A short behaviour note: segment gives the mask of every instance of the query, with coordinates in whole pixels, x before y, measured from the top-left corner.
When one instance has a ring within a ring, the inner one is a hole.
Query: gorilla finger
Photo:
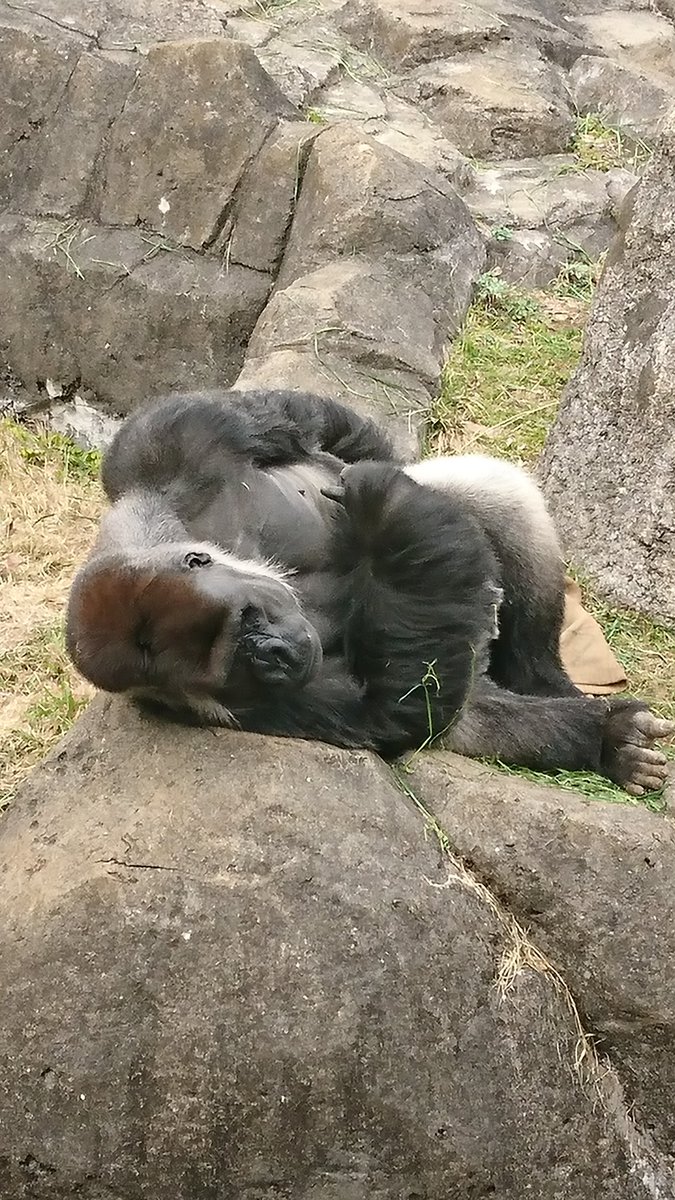
[[[633,722],[636,728],[650,740],[655,740],[661,738],[672,736],[675,732],[675,722],[657,717],[647,709],[636,713],[633,718]]]
[[[662,777],[639,774],[634,778],[634,782],[640,786],[645,793],[661,791],[667,781]]]
[[[344,504],[346,492],[344,486],[337,482],[336,484],[323,487],[320,490],[323,496],[339,504]]]
[[[663,752],[645,747],[641,747],[638,753],[633,755],[636,765],[647,767],[651,765],[665,766],[668,760]]]
[[[624,790],[630,794],[634,796],[641,796],[645,793],[643,787],[639,784],[633,782],[624,784]]]

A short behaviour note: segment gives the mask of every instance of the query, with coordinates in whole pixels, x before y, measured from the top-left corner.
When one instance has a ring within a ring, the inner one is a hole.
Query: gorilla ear
[[[183,560],[183,567],[190,570],[211,565],[213,562],[211,555],[206,552],[196,551],[187,553]]]

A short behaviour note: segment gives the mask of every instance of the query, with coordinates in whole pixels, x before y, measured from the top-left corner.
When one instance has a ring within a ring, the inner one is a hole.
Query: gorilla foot
[[[666,783],[668,776],[668,760],[662,752],[652,748],[655,741],[675,735],[675,722],[656,717],[647,707],[633,701],[610,702],[610,714],[608,718],[603,747],[603,768],[608,777],[621,786],[631,795],[638,796],[661,789]]]

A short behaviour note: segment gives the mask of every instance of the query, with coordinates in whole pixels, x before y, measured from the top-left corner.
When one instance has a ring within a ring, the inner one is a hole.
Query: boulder
[[[407,1200],[499,1196],[504,1200],[522,1200],[524,1186],[543,1200],[648,1200],[663,1166],[634,1126],[612,1069],[600,1070],[566,984],[487,887],[448,852],[392,770],[368,754],[222,731],[182,729],[141,718],[123,703],[98,699],[56,752],[27,780],[3,824],[3,902],[0,908],[0,1188],[6,1200],[194,1200],[225,1195],[235,1200]]]
[[[475,173],[473,187],[464,194],[467,205],[475,217],[481,219],[491,228],[542,230],[563,249],[563,257],[567,257],[574,248],[596,259],[606,247],[616,229],[613,213],[615,201],[608,189],[609,179],[608,173],[590,170],[580,171],[570,155],[552,155],[539,158],[524,158],[504,161],[479,168]]]
[[[650,143],[657,137],[663,117],[675,104],[675,91],[645,78],[636,71],[604,57],[585,55],[578,59],[570,73],[570,85],[573,97],[580,111],[598,113],[609,124]]]
[[[612,243],[587,326],[581,362],[565,393],[542,458],[541,478],[568,554],[611,600],[671,623],[675,618],[675,518],[673,475],[675,448],[675,304],[672,285],[675,268],[675,209],[673,187],[675,167],[675,121],[671,116],[664,126],[659,149],[637,187],[631,191],[622,211],[620,232]]]
[[[444,178],[383,146],[351,124],[320,130],[311,143],[304,171],[298,175],[297,199],[274,290],[251,336],[239,386],[284,385],[309,389],[341,399],[382,423],[407,459],[418,455],[424,415],[438,386],[447,334],[457,328],[467,308],[473,285],[485,261],[484,243],[465,205]]]
[[[133,90],[111,130],[100,215],[103,225],[145,225],[197,250],[211,246],[218,236],[244,169],[256,156],[281,116],[293,117],[294,112],[248,47],[226,39],[163,44],[152,48],[143,63]]]
[[[431,390],[437,381],[440,365],[435,348],[436,331],[433,306],[424,292],[382,265],[346,258],[301,276],[286,287],[278,287],[266,307],[249,343],[249,354],[255,358],[274,351],[294,348],[312,350],[320,360],[322,352],[337,352],[356,365],[375,370],[404,370],[416,377]]]
[[[601,51],[621,65],[672,87],[672,67],[675,54],[675,30],[671,22],[659,13],[652,11],[626,11],[604,8],[602,12],[577,18],[579,24]]]
[[[641,805],[615,806],[551,787],[534,789],[517,776],[496,775],[481,764],[439,753],[421,758],[409,778],[411,789],[430,808],[459,855],[529,931],[533,940],[565,978],[600,1046],[617,1070],[639,1129],[649,1131],[656,1157],[660,1156],[664,1196],[673,1194],[675,1175],[671,1149],[675,1140],[675,980],[672,969],[675,952],[675,902],[671,883],[675,874],[675,825]]]
[[[341,121],[360,126],[365,134],[402,155],[444,176],[456,188],[461,190],[470,184],[475,173],[467,158],[443,136],[439,128],[421,111],[413,105],[399,99],[387,90],[378,90],[374,86],[346,77],[324,90],[315,99],[316,107],[322,118],[333,122]]]
[[[273,278],[259,271],[231,264],[226,271],[219,259],[199,256],[137,230],[109,230],[93,224],[0,216],[0,305],[3,315],[0,346],[33,402],[45,401],[49,392],[47,381],[67,395],[83,389],[93,393],[104,408],[122,415],[148,396],[175,388],[232,383],[241,368],[248,339],[269,294]]]
[[[24,189],[31,169],[31,157],[35,137],[57,112],[83,48],[81,40],[62,32],[50,41],[37,35],[32,28],[13,27],[0,16],[0,27],[3,49],[3,68],[0,80],[0,153],[2,157],[2,170],[0,174],[0,209],[10,203],[15,195]]]
[[[349,0],[340,13],[341,26],[350,36],[355,45],[375,52],[380,59],[396,70],[447,57],[464,50],[482,49],[487,45],[508,36],[508,24],[497,15],[489,12],[479,4],[468,3],[463,0],[438,0],[432,5],[424,6],[413,0]]]
[[[347,256],[363,263],[376,264],[391,272],[399,287],[414,288],[425,295],[425,309],[433,314],[435,345],[439,356],[448,334],[454,332],[464,316],[474,283],[484,264],[484,244],[463,201],[443,178],[369,138],[356,127],[348,125],[325,129],[315,142],[310,153],[279,277],[279,286],[284,287],[313,270]]]
[[[561,266],[570,258],[569,249],[561,238],[556,239],[540,229],[505,229],[494,232],[487,246],[487,264],[489,269],[499,269],[501,277],[510,283],[533,289],[545,288],[559,277]]]
[[[439,126],[445,136],[465,154],[481,159],[488,159],[557,153],[568,149],[574,124],[562,72],[548,61],[532,46],[506,42],[482,52],[464,53],[449,59],[420,67],[413,74],[411,80],[397,88],[404,99],[416,99]]]

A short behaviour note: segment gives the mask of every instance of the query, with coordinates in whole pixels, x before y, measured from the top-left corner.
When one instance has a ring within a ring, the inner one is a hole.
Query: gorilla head
[[[103,691],[174,697],[177,703],[188,697],[204,704],[213,699],[226,707],[229,692],[253,699],[271,687],[302,687],[319,670],[322,654],[318,634],[302,614],[293,588],[272,566],[239,559],[210,544],[169,542],[134,553],[105,553],[93,556],[76,577],[71,591],[67,616],[67,648],[76,666],[88,680]]]

